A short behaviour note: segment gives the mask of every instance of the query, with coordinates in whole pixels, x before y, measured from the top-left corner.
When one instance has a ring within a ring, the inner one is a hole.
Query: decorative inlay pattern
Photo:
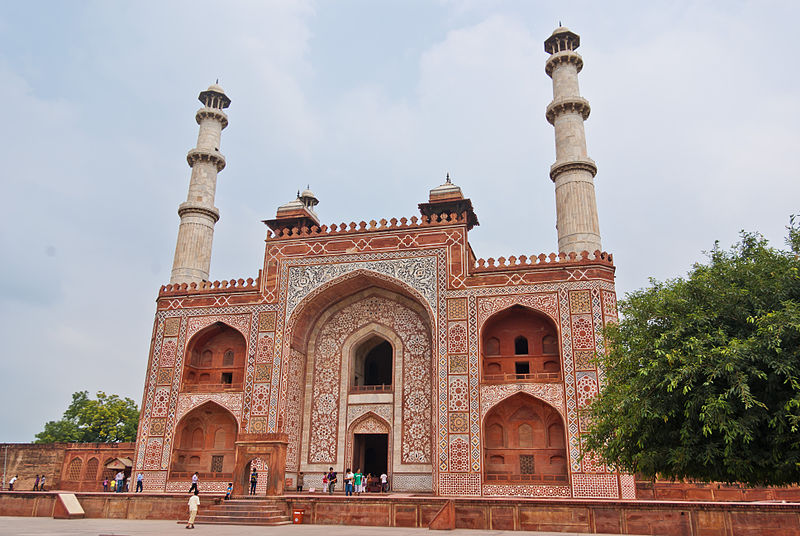
[[[490,409],[503,400],[519,392],[524,392],[542,400],[554,407],[563,417],[565,412],[564,409],[564,389],[561,384],[553,383],[537,384],[518,384],[488,385],[481,386],[481,418],[483,418]]]
[[[180,393],[178,400],[175,417],[176,422],[180,420],[184,415],[193,409],[207,402],[213,402],[230,411],[241,427],[242,407],[242,393]]]

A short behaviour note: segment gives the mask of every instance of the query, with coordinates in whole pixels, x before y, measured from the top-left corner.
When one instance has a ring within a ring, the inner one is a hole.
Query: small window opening
[[[221,383],[224,384],[232,384],[233,375],[232,372],[223,372],[221,375]]]
[[[520,463],[520,474],[534,474],[535,470],[534,455],[520,455],[519,459]]]
[[[519,336],[514,340],[515,354],[518,355],[526,355],[529,353],[528,346],[528,340],[523,336]]]
[[[526,360],[521,362],[515,362],[515,373],[518,375],[525,375],[530,373],[530,364]]]
[[[229,351],[226,351],[223,357],[223,366],[233,366],[234,362],[234,354],[232,350],[227,350]]]
[[[224,456],[220,455],[216,455],[211,457],[211,469],[210,467],[211,472],[222,472],[223,468],[223,464]]]

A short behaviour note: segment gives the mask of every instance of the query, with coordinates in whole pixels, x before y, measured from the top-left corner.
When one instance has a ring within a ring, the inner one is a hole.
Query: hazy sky
[[[104,391],[130,396],[140,404],[158,287],[168,282],[178,225],[177,206],[185,200],[190,172],[184,157],[196,141],[197,94],[218,78],[232,101],[221,147],[229,165],[219,176],[216,203],[221,213],[214,239],[211,279],[256,277],[263,258],[264,220],[308,183],[319,198],[318,215],[327,224],[413,215],[447,171],[472,201],[481,223],[469,236],[478,257],[548,253],[556,249],[554,190],[547,171],[554,160],[554,135],[543,114],[552,97],[542,43],[560,21],[582,36],[581,92],[593,108],[586,126],[589,155],[599,164],[596,186],[604,250],[614,253],[619,295],[646,285],[649,279],[681,276],[717,241],[730,246],[740,229],[758,230],[781,246],[790,213],[800,212],[798,71],[797,2],[692,2],[375,1],[310,2],[1,2],[0,19],[1,184],[5,224],[0,232],[0,340],[4,342],[0,368],[0,441],[30,441],[46,421],[59,418],[75,390]]]

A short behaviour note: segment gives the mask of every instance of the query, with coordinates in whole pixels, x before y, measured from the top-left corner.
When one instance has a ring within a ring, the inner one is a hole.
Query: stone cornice
[[[228,126],[228,118],[226,114],[220,110],[207,107],[199,109],[195,117],[197,123],[200,124],[202,120],[208,118],[216,120],[221,123],[221,128],[224,129]]]
[[[580,113],[584,121],[589,117],[591,109],[587,100],[579,96],[569,96],[567,97],[560,97],[552,101],[548,106],[546,110],[546,119],[550,124],[554,124],[555,118],[565,113]]]
[[[214,207],[192,203],[187,201],[178,206],[178,214],[181,218],[185,215],[190,214],[197,214],[204,215],[212,219],[215,224],[219,219],[219,211]]]
[[[555,182],[558,176],[566,172],[576,170],[581,170],[588,171],[594,177],[597,171],[597,167],[594,161],[588,158],[580,159],[564,161],[558,161],[553,164],[550,169],[550,177],[553,182]]]
[[[187,153],[187,161],[190,167],[193,167],[197,161],[213,163],[216,167],[218,172],[223,170],[226,164],[224,156],[217,151],[210,151],[202,149],[194,148]]]
[[[583,64],[582,57],[576,52],[567,50],[565,51],[558,52],[550,56],[546,62],[545,69],[546,74],[551,77],[554,70],[559,65],[567,63],[571,63],[575,65],[578,73],[582,70]]]

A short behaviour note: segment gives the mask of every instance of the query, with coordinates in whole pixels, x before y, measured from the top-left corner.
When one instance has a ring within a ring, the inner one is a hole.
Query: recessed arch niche
[[[187,413],[178,423],[174,437],[170,478],[187,478],[197,471],[205,478],[231,479],[235,463],[235,444],[238,433],[238,425],[236,419],[228,410],[213,402],[208,402]]]
[[[559,381],[561,374],[561,365],[557,342],[558,332],[552,320],[544,314],[519,305],[515,305],[493,315],[483,325],[481,335],[482,381],[498,382],[509,381]]]
[[[194,335],[187,346],[187,355],[182,384],[182,391],[201,392],[238,391],[242,389],[246,351],[247,345],[244,336],[237,330],[220,321],[207,327]]]
[[[483,423],[484,440],[483,451],[485,467],[485,481],[492,482],[566,482],[568,478],[566,459],[566,439],[563,419],[556,409],[542,401],[525,393],[517,393],[494,406],[487,414]]]

